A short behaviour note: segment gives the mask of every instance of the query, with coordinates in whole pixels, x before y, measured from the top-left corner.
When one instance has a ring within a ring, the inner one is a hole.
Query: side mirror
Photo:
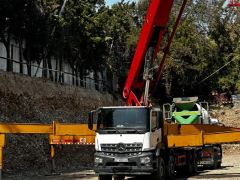
[[[93,128],[93,112],[91,112],[93,111],[89,112],[88,117],[88,127],[91,131]]]

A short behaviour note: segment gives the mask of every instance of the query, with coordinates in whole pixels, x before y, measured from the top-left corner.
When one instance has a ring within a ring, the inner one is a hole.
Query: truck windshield
[[[149,128],[149,109],[147,108],[120,108],[118,109],[114,108],[112,108],[107,109],[101,109],[101,110],[98,115],[98,130],[114,130],[118,132],[120,131],[118,130],[124,131],[135,131],[139,132],[145,130],[143,131],[147,131]]]

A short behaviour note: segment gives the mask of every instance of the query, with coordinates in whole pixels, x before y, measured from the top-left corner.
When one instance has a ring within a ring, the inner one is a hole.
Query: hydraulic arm
[[[149,7],[142,29],[137,46],[130,69],[123,91],[123,96],[126,100],[129,105],[148,105],[148,96],[150,85],[156,87],[158,83],[161,73],[164,67],[165,60],[177,28],[181,17],[187,2],[187,0],[184,0],[177,19],[172,32],[170,36],[167,44],[164,50],[164,55],[161,61],[155,82],[154,81],[150,82],[153,78],[153,70],[152,63],[153,65],[153,60],[157,55],[160,46],[163,40],[166,29],[168,23],[171,10],[173,6],[173,0],[152,0]]]
[[[130,69],[123,91],[123,96],[127,101],[129,105],[140,105],[141,100],[143,92],[143,88],[145,84],[142,76],[143,70],[141,71],[147,51],[150,47],[154,50],[151,54],[156,54],[158,48],[162,41],[163,37],[169,18],[170,13],[173,5],[173,0],[152,0],[148,9],[144,24],[143,25],[135,53]]]

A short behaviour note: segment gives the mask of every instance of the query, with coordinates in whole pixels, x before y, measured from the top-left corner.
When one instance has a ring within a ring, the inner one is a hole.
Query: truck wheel
[[[198,168],[198,160],[196,151],[194,151],[192,152],[193,156],[193,174],[197,174]]]
[[[197,170],[197,160],[195,151],[190,151],[187,156],[187,170],[189,175],[193,175],[196,174]]]
[[[157,160],[157,165],[156,169],[157,167],[156,173],[154,173],[153,178],[150,179],[157,180],[165,180],[165,164],[163,158],[159,157]]]
[[[219,152],[215,151],[214,150],[213,161],[212,169],[217,169],[219,165],[218,158],[218,153]]]
[[[98,178],[100,180],[112,180],[112,176],[110,175],[99,175]]]
[[[217,164],[217,168],[221,168],[222,158],[222,149],[220,144],[219,147],[219,151],[217,151],[217,162],[218,160]]]
[[[166,179],[172,180],[174,179],[176,174],[175,163],[175,159],[173,155],[170,155],[167,161],[166,166]]]
[[[218,167],[218,163],[217,158],[214,157],[214,160],[213,169],[217,169]]]
[[[125,176],[123,175],[116,175],[115,177],[114,175],[114,180],[124,180],[125,178]]]

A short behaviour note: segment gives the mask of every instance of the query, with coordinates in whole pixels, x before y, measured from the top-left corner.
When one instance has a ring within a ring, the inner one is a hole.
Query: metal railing
[[[106,92],[112,93],[113,89],[111,85],[108,85],[108,82],[104,80],[97,80],[88,76],[84,76],[82,77],[74,75],[72,73],[64,71],[53,69],[41,67],[41,65],[31,64],[33,63],[21,62],[16,60],[3,57],[0,56],[0,70],[6,71],[7,67],[7,60],[12,62],[13,70],[12,72],[17,73],[28,75],[29,68],[31,68],[30,73],[31,71],[31,77],[35,77],[46,78],[56,83],[66,85],[82,87],[88,89],[93,89],[97,90],[101,92],[108,91]],[[24,66],[22,70],[24,72],[20,73],[20,66],[20,65]],[[19,67],[18,68],[14,67],[15,64],[19,65]],[[3,61],[5,61],[6,62],[4,65]],[[42,75],[45,73],[46,76]],[[5,68],[2,67],[6,66],[5,67]]]

